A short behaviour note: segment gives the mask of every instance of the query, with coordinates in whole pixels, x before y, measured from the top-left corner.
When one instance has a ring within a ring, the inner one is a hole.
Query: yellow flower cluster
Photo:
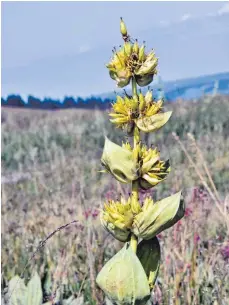
[[[138,144],[133,151],[129,142],[126,143],[123,143],[122,147],[128,150],[133,152],[133,154],[138,155],[139,171],[139,179],[138,177],[139,186],[143,189],[148,189],[156,185],[161,182],[166,178],[170,171],[170,167],[169,160],[165,161],[161,161],[160,159],[160,155],[156,147],[155,149],[150,148],[148,149],[146,145],[144,145]]]
[[[158,62],[158,60],[155,55],[154,51],[152,51],[148,54],[145,53],[145,44],[140,47],[137,41],[132,45],[129,41],[125,42],[123,47],[121,47],[119,51],[114,50],[113,56],[110,62],[106,65],[109,70],[110,75],[112,79],[116,81],[118,87],[124,87],[130,83],[131,76],[135,78],[138,85],[141,86],[145,86],[149,85],[152,81],[154,75],[158,73],[156,69]]]
[[[148,91],[145,96],[141,93],[132,97],[126,95],[125,97],[117,96],[116,101],[112,106],[112,110],[109,114],[110,117],[113,117],[109,120],[113,123],[118,127],[123,129],[127,127],[127,125],[132,126],[133,123],[138,121],[146,117],[150,117],[160,112],[161,112],[162,108],[163,100],[161,99],[155,102],[153,98],[152,91]]]
[[[183,202],[181,199],[181,192],[180,192],[155,203],[153,201],[150,197],[146,197],[142,205],[138,202],[134,202],[130,197],[126,200],[122,197],[120,201],[115,201],[111,200],[105,203],[100,216],[101,218],[101,222],[106,230],[110,232],[115,238],[121,241],[128,241],[132,231],[137,236],[147,240],[152,238],[167,228],[171,226],[183,216],[184,210]]]
[[[122,196],[120,202],[111,200],[104,204],[104,213],[103,217],[105,221],[113,223],[116,226],[121,229],[126,228],[131,228],[134,216],[133,210],[131,207],[131,200],[130,196],[126,202]],[[141,211],[141,208],[139,204],[139,211]]]
[[[122,196],[120,201],[116,201],[110,200],[104,204],[104,208],[101,215],[101,221],[104,227],[114,236],[121,241],[126,241],[129,237],[134,219],[134,216],[141,212],[142,210],[139,202],[131,201],[130,197],[126,201]]]
[[[142,189],[148,189],[156,185],[160,182],[161,182],[166,178],[170,171],[170,167],[169,160],[165,161],[161,161],[160,159],[160,155],[157,149],[158,148],[152,149],[153,148],[148,149],[144,144],[141,149],[139,154],[141,166],[141,177],[139,180],[139,184]]]

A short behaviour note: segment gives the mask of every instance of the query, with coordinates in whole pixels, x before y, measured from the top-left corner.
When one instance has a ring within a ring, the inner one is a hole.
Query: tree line
[[[33,96],[28,96],[27,101],[24,101],[20,95],[10,95],[5,99],[1,97],[1,106],[6,107],[14,107],[18,108],[37,109],[52,110],[63,109],[76,108],[85,109],[92,109],[96,108],[101,109],[106,109],[110,107],[111,100],[107,98],[103,99],[97,97],[93,97],[82,99],[84,98],[79,97],[75,99],[74,97],[66,97],[62,100],[57,100],[49,98],[40,99]]]

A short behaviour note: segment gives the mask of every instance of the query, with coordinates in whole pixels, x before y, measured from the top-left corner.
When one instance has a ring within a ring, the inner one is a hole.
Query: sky
[[[173,80],[221,72],[229,71],[229,2],[95,2],[50,2],[2,2],[2,59],[2,97],[11,94],[20,94],[24,97],[30,94],[40,98],[46,97],[61,98],[68,95],[79,96],[88,96],[114,90],[116,85],[109,77],[105,64],[109,61],[113,46],[119,46],[122,41],[119,30],[119,17],[123,17],[132,36],[140,41],[146,40],[149,49],[154,48],[159,58],[159,73],[163,80]]]

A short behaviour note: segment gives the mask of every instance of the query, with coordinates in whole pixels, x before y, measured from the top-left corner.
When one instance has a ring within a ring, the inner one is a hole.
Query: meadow
[[[40,277],[43,293],[43,303],[61,305],[104,304],[103,294],[96,285],[95,279],[104,262],[108,260],[122,247],[122,243],[113,239],[100,225],[99,212],[105,200],[114,197],[117,192],[126,195],[130,192],[129,187],[119,183],[108,174],[100,173],[102,167],[100,163],[104,142],[104,135],[119,144],[126,139],[121,131],[117,129],[109,122],[107,112],[99,110],[69,110],[51,111],[25,110],[2,108],[2,272],[1,276],[2,294],[2,303],[15,305],[9,302],[8,283],[16,274],[25,279],[26,284],[36,271]],[[146,143],[158,146],[164,158],[170,159],[172,169],[166,181],[149,191],[155,200],[168,196],[182,189],[186,207],[185,217],[174,226],[158,235],[162,251],[162,260],[158,278],[152,294],[152,304],[199,305],[229,305],[229,134],[229,96],[213,95],[190,101],[177,100],[171,103],[165,103],[165,110],[173,110],[173,114],[168,124],[155,134],[149,134],[143,139]],[[148,192],[142,192],[140,196],[145,197]]]

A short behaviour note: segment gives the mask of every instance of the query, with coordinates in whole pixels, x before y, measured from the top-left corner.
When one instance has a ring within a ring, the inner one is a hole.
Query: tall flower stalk
[[[160,266],[160,246],[156,235],[173,225],[184,216],[184,203],[179,192],[155,203],[151,197],[147,197],[142,203],[139,199],[139,189],[148,190],[165,180],[170,171],[169,160],[162,161],[157,148],[149,148],[141,142],[141,132],[154,132],[165,125],[171,116],[172,112],[162,112],[163,99],[155,100],[150,90],[144,95],[138,90],[137,86],[143,87],[149,85],[157,71],[158,60],[153,50],[147,54],[145,50],[145,45],[140,46],[137,40],[133,42],[127,31],[126,25],[121,18],[120,28],[124,44],[119,50],[114,49],[112,59],[107,65],[111,78],[115,80],[118,87],[126,87],[131,81],[132,95],[128,95],[124,90],[124,96],[118,96],[112,106],[112,110],[109,114],[111,122],[124,131],[133,139],[132,144],[128,142],[124,143],[120,146],[106,138],[103,153],[101,160],[106,172],[112,174],[114,178],[123,183],[130,183],[132,190],[130,198],[121,197],[118,201],[108,200],[105,204],[100,216],[103,227],[118,240],[125,243],[123,248],[109,261],[105,265],[97,276],[97,284],[103,291],[112,304],[123,305],[145,304],[149,301],[150,293],[154,286]]]
[[[134,203],[138,201],[139,189],[137,181],[135,180],[136,181],[132,181],[132,205],[134,205]],[[133,146],[135,150],[139,144],[140,138],[139,130],[137,126],[135,126],[134,129],[134,144]],[[134,233],[131,233],[131,236],[130,245],[133,251],[136,253],[137,249],[137,245],[138,241],[137,238]],[[132,95],[133,97],[137,97],[137,86],[135,78],[132,78]],[[138,153],[136,156],[136,162],[138,162]]]

